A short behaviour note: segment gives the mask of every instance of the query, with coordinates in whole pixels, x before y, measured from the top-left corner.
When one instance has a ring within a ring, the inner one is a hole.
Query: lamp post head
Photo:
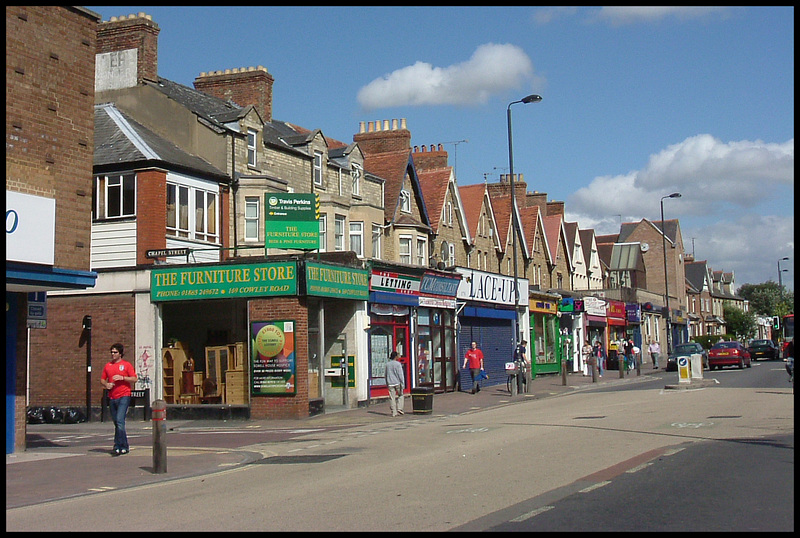
[[[661,199],[663,202],[663,199],[668,198],[679,198],[682,196],[681,193],[677,192],[675,192],[668,195],[662,196]]]
[[[521,102],[526,104],[534,102],[540,102],[543,98],[539,95],[535,94],[531,94],[521,99]]]

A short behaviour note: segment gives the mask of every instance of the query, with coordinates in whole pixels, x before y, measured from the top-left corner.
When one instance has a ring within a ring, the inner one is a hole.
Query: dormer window
[[[314,185],[319,186],[323,185],[323,172],[322,168],[323,160],[323,153],[316,151],[314,152],[313,173],[313,177]]]
[[[256,149],[257,131],[248,128],[247,139],[247,152],[248,166],[255,167],[257,164],[257,153]]]
[[[411,213],[411,197],[409,191],[403,189],[400,193],[400,210],[407,213]]]

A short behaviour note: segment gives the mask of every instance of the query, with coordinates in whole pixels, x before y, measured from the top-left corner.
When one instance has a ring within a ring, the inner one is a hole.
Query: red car
[[[712,346],[708,353],[709,367],[711,370],[725,366],[737,366],[741,369],[745,367],[751,368],[751,356],[747,349],[739,342],[735,341],[724,341],[716,343]]]

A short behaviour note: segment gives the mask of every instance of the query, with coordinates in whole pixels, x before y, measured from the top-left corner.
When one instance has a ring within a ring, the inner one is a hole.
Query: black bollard
[[[624,378],[625,372],[625,364],[624,355],[618,355],[619,379],[620,378]]]
[[[562,386],[566,386],[567,384],[567,379],[566,364],[565,360],[562,360],[561,362],[562,382]]]
[[[158,399],[154,401],[151,410],[153,429],[153,469],[155,474],[162,474],[167,472],[167,451],[166,428],[166,401]]]

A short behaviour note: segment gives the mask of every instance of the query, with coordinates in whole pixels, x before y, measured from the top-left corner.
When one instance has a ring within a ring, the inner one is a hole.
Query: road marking
[[[95,488],[89,488],[89,491],[97,492],[101,492],[108,491],[116,489],[116,487],[106,486],[105,487]]]
[[[645,463],[630,469],[625,472],[627,473],[634,473],[647,467],[653,464],[651,463],[653,462],[649,462]]]
[[[610,481],[603,481],[594,484],[585,488],[581,490],[579,490],[579,493],[587,493],[594,490],[609,484],[612,482]]]
[[[542,513],[554,508],[554,506],[547,505],[549,506],[544,506],[532,511],[517,517],[510,520],[512,522],[521,522],[536,516]]]
[[[664,456],[670,456],[678,453],[684,450],[686,448],[673,448],[675,449],[670,449],[664,452]]]

